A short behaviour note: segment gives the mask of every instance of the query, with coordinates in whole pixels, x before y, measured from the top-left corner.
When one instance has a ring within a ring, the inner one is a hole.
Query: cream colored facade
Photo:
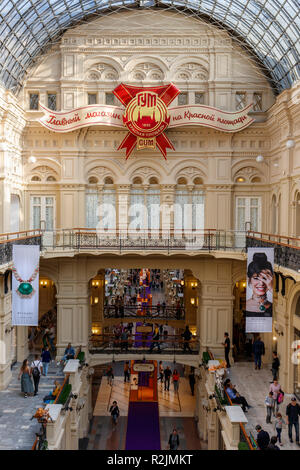
[[[146,192],[152,188],[156,189],[161,204],[172,205],[176,198],[176,190],[202,191],[204,196],[204,229],[239,230],[238,199],[258,198],[257,231],[300,238],[300,83],[276,97],[266,78],[247,54],[223,31],[202,21],[169,12],[160,12],[158,22],[156,12],[131,11],[107,16],[67,31],[57,45],[47,52],[32,70],[17,97],[0,88],[0,136],[1,188],[0,221],[1,233],[33,229],[33,198],[52,198],[52,228],[57,230],[87,227],[86,203],[87,193],[91,189],[101,195],[105,189],[115,193],[118,227],[126,227],[128,221],[121,215],[120,206],[128,203],[132,188]],[[89,281],[105,268],[138,268],[185,269],[190,277],[198,280],[196,312],[188,312],[191,325],[196,329],[201,345],[199,361],[203,351],[209,348],[217,356],[222,356],[224,330],[233,335],[234,284],[245,279],[246,263],[245,253],[232,251],[157,255],[152,251],[121,254],[90,249],[83,254],[70,250],[67,255],[62,250],[49,248],[42,252],[40,275],[54,282],[58,309],[57,344],[59,357],[70,340],[75,347],[81,345],[88,356],[88,344],[92,321]],[[166,162],[157,150],[135,151],[127,162],[122,152],[116,150],[127,132],[96,126],[62,134],[50,132],[40,125],[41,110],[29,110],[30,94],[38,94],[41,104],[48,106],[47,94],[56,94],[57,110],[64,111],[88,105],[88,94],[95,94],[97,103],[104,104],[115,87],[121,82],[147,86],[174,82],[191,105],[202,99],[204,104],[235,112],[237,94],[245,93],[245,105],[253,102],[253,93],[261,93],[262,109],[251,114],[256,121],[245,130],[234,134],[225,133],[202,127],[193,127],[166,132],[176,150],[169,152]],[[294,384],[294,366],[291,361],[294,328],[300,329],[300,316],[295,314],[300,293],[300,274],[277,266],[277,270],[296,279],[286,281],[286,292],[283,297],[279,291],[275,297],[274,332],[281,361],[281,383],[286,392],[292,392]],[[27,354],[27,329],[17,326],[17,334],[10,328],[11,291],[4,293],[4,277],[0,281],[0,389],[5,388],[11,379],[10,364],[14,353],[20,362]],[[272,334],[265,334],[268,361],[274,346]],[[18,221],[12,214],[12,199],[19,212]],[[165,220],[161,217],[160,228],[165,229]],[[265,157],[261,163],[255,159],[258,155]],[[2,266],[1,273],[5,272],[11,266]],[[94,364],[104,360],[93,358]],[[16,336],[16,353],[13,345]]]

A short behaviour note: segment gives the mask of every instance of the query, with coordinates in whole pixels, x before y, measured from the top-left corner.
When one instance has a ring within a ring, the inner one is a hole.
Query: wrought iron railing
[[[0,234],[0,265],[4,265],[12,261],[12,248],[14,244],[33,245],[41,245],[41,238],[42,232],[39,230],[33,230],[29,231],[15,232],[12,233]]]
[[[256,232],[248,231],[246,238],[246,247],[269,247],[274,248],[274,262],[279,265],[297,271],[300,269],[300,238],[290,237]]]
[[[159,310],[156,306],[147,306],[143,307],[135,305],[136,306],[126,305],[123,307],[111,305],[106,305],[108,306],[104,306],[104,318],[133,318],[152,319],[158,319],[171,320],[173,319],[180,320],[185,318],[185,311],[184,307],[168,306],[161,306]]]
[[[152,337],[148,335],[143,337],[141,334],[131,335],[129,339],[125,341],[110,334],[103,334],[99,335],[91,335],[89,342],[89,350],[90,354],[119,354],[123,353],[138,354],[146,354],[151,353]],[[199,339],[193,337],[190,341],[186,341],[179,335],[168,335],[168,337],[158,340],[159,341],[154,340],[154,343],[159,343],[160,349],[156,344],[153,349],[153,353],[157,353],[159,349],[164,354],[199,354]]]
[[[169,252],[178,251],[212,251],[216,250],[235,251],[245,251],[245,236],[246,232],[218,230],[212,229],[184,231],[178,230],[167,231],[161,230],[157,231],[151,230],[147,231],[143,230],[134,232],[127,230],[107,231],[83,228],[68,229],[49,232],[44,232],[42,242],[43,249],[48,250],[66,250],[70,249],[79,251],[94,250],[121,252],[137,250],[142,251],[165,251]]]

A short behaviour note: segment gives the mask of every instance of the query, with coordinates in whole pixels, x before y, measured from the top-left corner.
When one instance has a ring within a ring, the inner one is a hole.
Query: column
[[[122,233],[127,233],[128,223],[128,212],[130,201],[130,185],[123,184],[117,187],[116,193],[117,215],[116,213],[117,219],[117,229]]]
[[[161,205],[162,209],[161,216],[161,227],[163,232],[170,233],[174,230],[174,213],[173,209],[175,198],[175,185],[163,185],[160,187],[161,193]]]
[[[209,261],[201,262],[198,269],[193,269],[194,276],[201,281],[201,296],[199,300],[200,332],[200,357],[207,348],[211,350],[217,357],[224,358],[224,348],[222,344],[224,341],[224,332],[228,332],[231,339],[232,337],[233,310],[232,277],[232,270],[231,261],[211,260]]]
[[[75,350],[79,345],[88,357],[89,314],[89,296],[88,281],[86,271],[86,258],[79,259],[67,259],[59,261],[59,274],[57,300],[57,356],[61,358],[67,345],[70,341]]]
[[[0,281],[0,347],[0,390],[5,389],[8,385],[12,377],[11,370],[11,340],[12,336],[11,319],[11,292],[4,294],[4,277]]]

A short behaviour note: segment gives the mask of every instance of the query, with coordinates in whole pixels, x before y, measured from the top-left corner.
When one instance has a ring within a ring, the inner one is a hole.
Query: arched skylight
[[[138,8],[168,8],[202,18],[219,27],[225,29],[254,56],[269,77],[275,90],[279,92],[291,86],[293,82],[300,78],[299,51],[300,35],[299,0],[155,0],[121,0],[5,0],[0,3],[0,79],[5,86],[15,92],[19,90],[28,70],[50,45],[57,42],[63,33],[69,28],[83,21],[89,21],[114,10]]]

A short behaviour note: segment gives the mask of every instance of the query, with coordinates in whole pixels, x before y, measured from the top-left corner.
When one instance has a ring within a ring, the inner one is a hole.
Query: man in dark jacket
[[[264,431],[260,425],[257,425],[255,429],[256,429],[257,433],[257,439],[256,439],[258,446],[260,450],[265,450],[268,446],[270,442],[270,438],[268,432]]]
[[[296,437],[296,442],[299,446],[299,425],[300,407],[298,403],[297,402],[295,397],[292,397],[291,400],[290,404],[288,405],[286,409],[286,413],[288,428],[288,433],[290,441],[291,442],[293,442],[292,437],[292,430],[293,426],[295,427]]]
[[[193,368],[192,366],[191,371],[189,375],[189,382],[192,395],[193,397],[194,395],[194,390],[196,379],[195,380],[194,366]]]
[[[182,336],[184,340],[184,347],[183,351],[185,352],[187,349],[189,353],[190,351],[191,353],[191,347],[190,349],[189,343],[192,337],[192,334],[190,330],[188,325],[186,325],[186,327]]]
[[[165,382],[165,386],[164,389],[169,391],[170,385],[170,378],[172,374],[172,372],[169,366],[168,365],[164,371]]]
[[[226,363],[226,367],[229,368],[231,367],[229,358],[230,348],[230,340],[229,335],[226,331],[224,334],[224,339],[225,337],[224,343],[221,344],[224,346],[224,351]]]
[[[179,437],[176,428],[174,428],[172,433],[170,434],[169,441],[170,450],[177,450],[179,446]]]
[[[273,381],[278,379],[278,375],[280,364],[279,357],[278,359],[277,352],[274,351],[273,353],[272,370],[273,377]]]
[[[261,356],[265,354],[265,347],[263,342],[259,336],[254,342],[253,345],[253,349],[255,365],[255,369],[261,369]]]

